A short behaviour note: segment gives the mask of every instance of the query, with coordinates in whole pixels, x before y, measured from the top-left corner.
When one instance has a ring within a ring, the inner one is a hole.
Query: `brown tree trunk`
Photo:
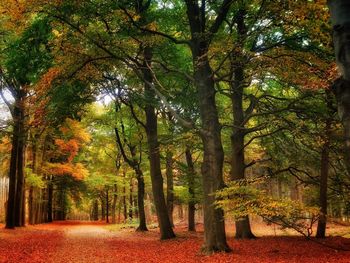
[[[326,234],[327,212],[327,193],[328,185],[329,163],[329,158],[331,138],[331,132],[332,118],[330,117],[326,119],[324,135],[324,143],[322,148],[321,159],[321,163],[320,186],[319,201],[320,209],[320,216],[318,222],[316,237],[319,238],[325,238]],[[327,90],[326,93],[327,107],[331,112],[332,108],[332,104],[330,96]],[[330,113],[329,116],[333,116]]]
[[[13,228],[16,226],[22,226],[22,220],[24,211],[22,211],[22,207],[24,191],[24,150],[25,144],[24,121],[24,104],[23,100],[25,95],[21,90],[16,92],[17,96],[15,100],[13,111],[13,120],[12,145],[11,156],[10,160],[9,183],[9,188],[7,205],[6,222],[6,228]]]
[[[106,223],[109,223],[109,188],[107,185],[105,192],[106,190],[105,196],[106,194],[106,201],[105,199],[106,209]]]
[[[245,113],[243,107],[243,97],[245,81],[245,76],[243,48],[246,33],[245,16],[244,8],[237,11],[236,20],[238,39],[238,45],[236,53],[232,54],[231,63],[233,70],[231,85],[231,95],[233,118],[233,127],[231,137],[231,180],[241,180],[245,178],[245,149],[244,140],[246,134],[244,120],[245,122]],[[235,222],[236,230],[235,238],[240,239],[244,238],[245,239],[255,238],[250,227],[249,217],[246,216]]]
[[[142,171],[139,169],[136,170],[137,182],[138,191],[137,200],[138,209],[139,219],[139,225],[137,229],[137,231],[148,231],[146,223],[146,218],[144,201],[145,191],[145,186],[144,182],[143,175]]]
[[[112,224],[116,224],[116,213],[117,197],[117,184],[114,184],[113,187],[113,193],[112,208],[111,206],[112,212],[111,210],[112,216]]]
[[[166,168],[167,188],[167,206],[169,218],[170,221],[172,226],[174,226],[173,218],[174,202],[174,190],[173,171],[173,156],[172,152],[168,151],[166,154]]]
[[[132,178],[130,179],[129,192],[129,207],[128,216],[131,221],[133,218],[133,210],[134,206],[133,201],[133,187]]]
[[[204,243],[201,251],[208,254],[218,251],[231,251],[227,243],[226,238],[224,216],[223,210],[215,207],[215,192],[224,187],[223,176],[223,169],[224,153],[221,138],[221,128],[218,115],[215,98],[216,90],[215,91],[214,73],[209,63],[208,53],[210,44],[214,34],[216,33],[224,20],[229,9],[232,1],[225,0],[219,8],[218,15],[211,27],[207,31],[206,19],[207,15],[206,10],[206,1],[201,1],[201,6],[199,6],[199,1],[189,0],[185,0],[187,11],[187,15],[190,27],[191,37],[190,44],[192,55],[194,74],[194,81],[197,91],[201,122],[201,129],[200,133],[204,148],[203,159],[201,170],[202,174],[204,199],[203,201],[204,213]]]
[[[106,218],[105,205],[105,200],[103,196],[103,195],[100,196],[101,206],[101,219],[103,222]]]
[[[163,179],[161,171],[158,135],[158,130],[157,117],[154,105],[155,95],[153,90],[150,85],[153,81],[152,71],[150,70],[152,57],[152,49],[149,47],[144,47],[144,54],[143,77],[145,81],[144,90],[145,88],[145,97],[148,102],[145,107],[146,119],[146,130],[148,146],[148,150],[150,165],[150,171],[153,195],[161,237],[161,239],[169,239],[175,237],[169,217],[165,200],[163,188]]]
[[[93,220],[96,221],[98,221],[98,215],[99,217],[98,209],[99,211],[98,206],[98,201],[96,198],[93,203],[93,214],[92,212],[93,216]]]
[[[221,139],[221,127],[219,122],[215,99],[215,90],[213,77],[213,73],[208,60],[206,43],[198,42],[192,48],[195,71],[194,77],[199,96],[199,102],[202,124],[202,130],[201,137],[204,148],[202,168],[201,167],[202,174],[204,198],[203,206],[204,208],[204,243],[201,251],[208,254],[217,251],[231,251],[226,240],[224,214],[223,210],[215,207],[215,192],[224,187],[223,176],[223,166],[224,154]]]
[[[24,96],[23,91],[19,91],[20,96],[18,103],[19,113],[18,128],[19,136],[18,134],[17,157],[17,178],[16,183],[17,183],[16,187],[15,212],[15,226],[24,226],[25,210],[23,209],[24,205],[25,195],[25,180],[24,176],[25,156],[25,143],[26,138],[24,126]]]
[[[342,77],[336,81],[333,87],[333,90],[336,96],[338,107],[338,112],[344,128],[344,135],[345,139],[344,148],[345,163],[347,167],[348,174],[350,175],[350,44],[349,40],[350,36],[350,2],[347,0],[328,0],[328,5],[330,10],[330,14],[333,27],[333,37],[336,61]]]
[[[128,221],[127,220],[128,215],[127,214],[127,209],[126,194],[126,189],[124,184],[123,189],[123,210],[124,222]]]
[[[53,182],[52,178],[49,178],[48,181],[47,189],[48,193],[47,192],[48,197],[47,208],[47,221],[49,222],[53,222]]]
[[[195,226],[195,197],[195,171],[191,152],[189,147],[186,147],[185,153],[188,170],[187,172],[188,190],[189,194],[188,213],[188,231],[196,231]]]

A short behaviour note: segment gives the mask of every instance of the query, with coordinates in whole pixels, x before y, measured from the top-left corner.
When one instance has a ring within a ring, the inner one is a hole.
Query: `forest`
[[[350,2],[346,0],[55,0],[0,0],[0,262],[350,262]]]

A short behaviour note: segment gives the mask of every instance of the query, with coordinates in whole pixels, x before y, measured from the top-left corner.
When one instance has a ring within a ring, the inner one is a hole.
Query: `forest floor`
[[[0,224],[0,262],[26,262],[30,263],[41,262],[83,263],[88,262],[98,263],[103,262],[126,262],[130,263],[139,262],[145,263],[152,262],[234,262],[244,263],[283,262],[350,262],[350,251],[341,251],[341,247],[350,250],[350,239],[338,236],[331,236],[322,241],[329,246],[337,247],[339,249],[332,249],[315,242],[307,240],[303,237],[292,236],[288,233],[260,223],[254,224],[252,229],[260,237],[255,240],[235,240],[229,227],[229,244],[234,252],[226,254],[221,253],[210,256],[204,256],[199,253],[203,237],[202,230],[195,233],[187,233],[185,225],[180,224],[175,228],[178,238],[160,242],[158,230],[152,229],[145,233],[136,232],[132,229],[123,229],[104,224],[99,222],[95,223],[68,221],[24,227],[13,230],[6,230]],[[332,225],[328,230],[330,234],[345,235],[350,232],[350,227]],[[203,228],[199,224],[198,229]]]

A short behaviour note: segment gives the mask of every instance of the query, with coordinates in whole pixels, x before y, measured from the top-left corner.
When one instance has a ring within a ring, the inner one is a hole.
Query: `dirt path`
[[[277,262],[334,262],[341,263],[350,262],[350,252],[336,251],[298,237],[262,237],[256,240],[240,241],[229,238],[229,245],[235,250],[229,254],[217,254],[213,256],[203,256],[198,253],[203,239],[202,233],[188,233],[184,227],[175,227],[178,238],[168,241],[159,241],[159,235],[157,231],[153,230],[146,233],[138,233],[133,230],[123,230],[116,232],[109,231],[105,224],[98,223],[66,222],[56,222],[51,224],[46,224],[13,230],[0,229],[0,262],[19,263],[34,263],[38,262],[53,263],[117,263],[121,262],[132,263],[161,263],[228,262],[250,263]],[[327,243],[337,246],[350,248],[350,240],[339,237],[325,239]]]

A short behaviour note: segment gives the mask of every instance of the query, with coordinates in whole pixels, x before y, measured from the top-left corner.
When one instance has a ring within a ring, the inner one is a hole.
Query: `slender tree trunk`
[[[145,191],[145,187],[142,170],[138,169],[136,171],[137,180],[138,194],[137,196],[138,200],[137,199],[138,207],[139,221],[139,225],[137,229],[137,231],[148,231],[146,223],[146,218],[144,201]]]
[[[17,159],[17,178],[16,183],[17,183],[16,187],[15,210],[15,226],[24,226],[23,218],[25,218],[25,210],[23,210],[24,205],[25,193],[25,180],[24,176],[25,154],[25,141],[26,139],[24,125],[24,96],[23,91],[19,91],[19,98],[18,105],[19,111],[18,128],[18,132]]]
[[[144,47],[144,55],[143,76],[146,82],[144,86],[146,99],[148,102],[145,107],[146,119],[146,130],[148,146],[148,150],[150,165],[150,169],[152,188],[153,195],[161,237],[161,239],[169,239],[175,237],[169,217],[165,200],[163,188],[163,179],[161,171],[158,135],[158,130],[157,117],[154,105],[155,95],[153,89],[148,84],[153,82],[153,78],[151,70],[150,71],[152,56],[152,49],[149,47]]]
[[[29,224],[33,225],[34,223],[34,195],[33,197],[34,187],[32,186],[31,185],[29,189],[28,200],[28,218]]]
[[[245,113],[243,107],[243,97],[245,81],[245,76],[243,47],[246,34],[245,15],[245,9],[241,9],[237,11],[236,20],[238,39],[238,47],[236,53],[232,54],[231,63],[233,70],[231,85],[231,95],[233,118],[233,125],[231,137],[231,180],[241,180],[245,178],[245,153],[244,140],[246,135],[244,122],[245,120]],[[235,222],[236,230],[235,238],[240,239],[245,238],[249,239],[255,237],[252,232],[250,226],[249,217],[246,216]]]
[[[53,208],[52,210],[53,198],[53,183],[51,178],[49,178],[47,186],[47,222],[52,222],[53,220],[52,216]]]
[[[124,222],[128,221],[127,220],[128,215],[127,214],[127,210],[126,195],[126,189],[124,184],[123,189],[123,208]]]
[[[326,120],[325,127],[324,139],[324,143],[322,148],[321,159],[321,166],[320,183],[319,204],[321,208],[320,212],[321,212],[318,222],[316,237],[319,238],[325,238],[326,234],[327,210],[327,193],[328,185],[329,163],[329,159],[330,149],[331,137],[332,115],[332,101],[330,95],[328,91],[326,91],[326,95],[327,107],[330,112],[329,116]]]
[[[188,190],[189,194],[188,213],[188,231],[196,231],[195,226],[195,198],[195,183],[194,179],[195,175],[195,171],[191,152],[189,147],[186,147],[185,153],[188,170],[187,172]]]
[[[105,202],[106,206],[106,223],[109,223],[109,187],[106,187],[106,198]]]
[[[134,208],[133,201],[133,188],[132,177],[130,180],[129,195],[129,207],[128,216],[131,221],[133,218],[133,206]]]
[[[99,218],[97,217],[99,216],[98,201],[99,200],[95,199],[93,205],[93,219],[94,221],[98,221]]]
[[[101,206],[101,219],[102,221],[106,220],[106,207],[105,200],[103,196],[103,195],[100,196]]]
[[[242,102],[242,98],[243,88],[236,87],[233,92],[232,99],[233,103],[234,121],[234,125],[233,132],[231,136],[232,157],[231,164],[231,180],[240,180],[245,178],[244,141],[244,131],[241,127],[244,120],[244,115]],[[247,216],[235,222],[236,228],[236,233],[235,237],[239,239],[244,238],[255,238],[251,230],[248,216]],[[236,69],[235,75],[241,74],[240,70]]]
[[[174,225],[173,219],[174,201],[174,191],[173,172],[173,156],[172,152],[168,151],[166,154],[166,168],[167,188],[167,207],[168,211],[169,219],[172,225],[173,227]]]
[[[115,224],[116,224],[116,213],[117,197],[117,184],[114,184],[113,187],[113,193],[112,208],[111,206],[112,212],[112,223]]]

